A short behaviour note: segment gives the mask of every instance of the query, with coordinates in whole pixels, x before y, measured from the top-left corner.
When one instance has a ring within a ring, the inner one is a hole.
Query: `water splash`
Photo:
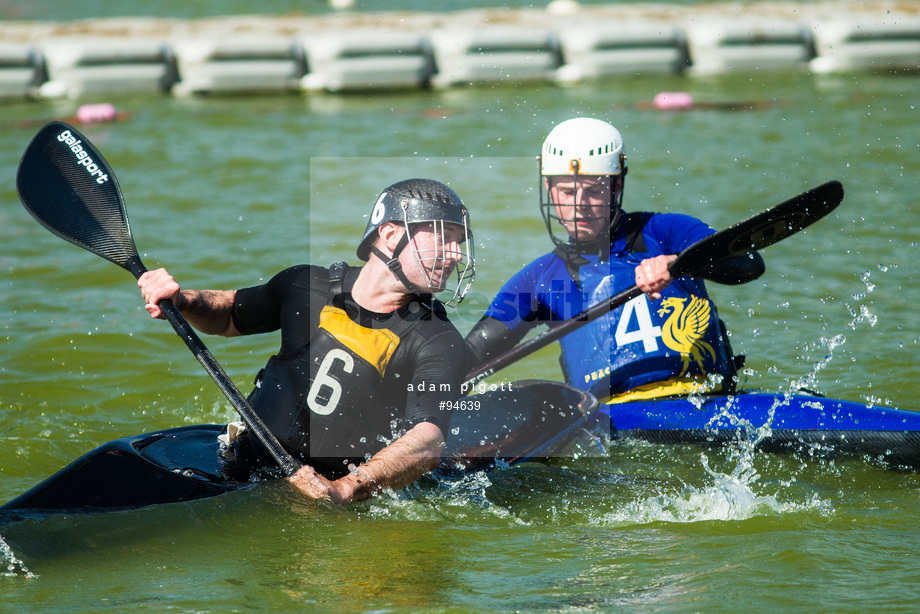
[[[857,301],[863,300],[875,290],[875,285],[870,282],[871,271],[866,271],[859,277],[865,286],[865,292],[852,294],[852,298]],[[880,265],[880,271],[884,272],[887,271],[887,267]]]
[[[760,516],[768,516],[824,506],[817,498],[803,504],[779,501],[775,495],[758,495],[753,488],[760,477],[755,469],[740,461],[731,473],[726,474],[712,469],[705,454],[700,454],[701,465],[712,483],[703,486],[683,485],[679,491],[667,492],[629,502],[621,508],[605,515],[600,521],[606,524],[644,524],[656,522],[689,523],[712,521],[738,521]]]
[[[719,472],[710,467],[709,457],[704,453],[699,454],[702,467],[712,483],[701,488],[686,486],[678,496],[664,494],[631,503],[610,517],[614,520],[687,522],[703,520],[742,520],[756,515],[802,508],[825,508],[828,504],[815,496],[804,504],[783,503],[772,495],[757,495],[754,489],[760,478],[755,464],[757,446],[772,433],[772,424],[778,409],[789,404],[793,395],[816,388],[820,374],[832,361],[837,350],[846,343],[846,335],[840,334],[821,338],[816,346],[826,348],[823,358],[813,363],[810,370],[801,377],[790,380],[770,406],[764,424],[756,425],[738,416],[732,411],[736,401],[732,396],[709,421],[709,426],[727,422],[738,430],[739,438],[731,444],[722,448],[726,460],[734,463],[734,468],[728,473]],[[878,319],[863,302],[857,309],[846,306],[852,318],[848,328],[854,329],[865,322],[874,328]],[[862,303],[877,287],[870,281],[871,273],[867,271],[860,277],[866,291],[853,294],[853,299]],[[691,394],[688,400],[698,408],[702,408],[703,398],[698,394]],[[889,268],[879,264],[879,270],[884,273]],[[744,374],[752,375],[747,369]]]
[[[493,484],[486,471],[477,471],[465,475],[455,480],[442,478],[437,480],[438,490],[438,498],[447,505],[456,506],[466,506],[471,504],[481,509],[492,508],[493,504],[487,499],[487,490]]]
[[[849,327],[855,330],[857,326],[863,322],[867,322],[873,328],[877,322],[877,317],[869,311],[868,305],[860,304],[858,310],[847,304],[847,309],[852,318]],[[871,272],[865,271],[860,277],[865,287],[865,292],[859,293],[853,293],[852,298],[857,302],[863,301],[875,290],[876,286],[870,282]],[[879,270],[884,273],[889,269],[883,265],[879,265]]]
[[[710,468],[709,460],[705,453],[701,454],[701,461],[704,471],[714,482],[707,490],[715,503],[712,511],[724,514],[726,519],[743,519],[762,510],[788,511],[790,505],[795,509],[797,505],[781,503],[773,496],[764,497],[755,495],[753,488],[760,478],[755,465],[757,448],[762,441],[772,435],[772,425],[778,409],[789,405],[794,395],[812,389],[817,383],[819,374],[833,359],[835,350],[846,342],[845,335],[838,335],[828,338],[821,338],[819,343],[826,348],[824,357],[813,364],[810,370],[801,377],[790,381],[784,390],[775,399],[768,410],[765,422],[758,426],[735,415],[731,410],[736,400],[732,397],[710,421],[710,426],[724,419],[737,428],[741,436],[730,445],[726,446],[727,460],[734,461],[735,465],[730,473],[721,473]],[[814,499],[807,505],[811,507],[825,505],[818,499]]]
[[[576,431],[567,445],[564,457],[576,461],[580,459],[592,458],[609,457],[608,448],[611,442],[609,429],[603,429],[597,432],[583,428]]]
[[[736,414],[737,398],[731,395],[706,426],[713,427],[727,423],[736,429],[738,438],[715,453],[723,460],[734,465],[728,473],[711,468],[709,455],[700,453],[700,463],[710,483],[699,487],[685,484],[680,491],[660,494],[628,503],[625,507],[606,516],[604,521],[619,523],[675,522],[682,523],[716,520],[730,521],[745,520],[752,517],[808,509],[830,510],[829,504],[815,495],[803,503],[781,501],[776,494],[758,494],[760,475],[756,465],[758,444],[772,435],[772,426],[777,410],[790,404],[793,396],[814,386],[820,373],[833,359],[835,350],[846,342],[844,334],[819,340],[826,349],[824,357],[813,364],[809,372],[797,379],[791,380],[775,399],[767,411],[764,423],[758,425]],[[702,408],[704,399],[699,393],[693,393],[687,399],[698,408]]]
[[[662,484],[654,493],[625,502],[612,511],[594,519],[595,523],[616,526],[662,522],[683,524],[713,521],[742,521],[757,517],[774,517],[780,514],[816,511],[824,515],[835,513],[832,503],[823,499],[816,493],[807,493],[804,498],[794,494],[795,478],[780,481],[770,480],[770,486],[763,484],[756,462],[769,457],[755,453],[757,441],[769,431],[767,425],[746,437],[712,451],[699,453],[699,465],[703,470],[702,483],[691,484],[681,478],[677,484]],[[713,465],[711,458],[730,469],[722,471]],[[735,418],[739,426],[743,421]]]
[[[814,363],[810,371],[801,377],[791,381],[784,392],[787,397],[804,390],[808,390],[813,389],[817,386],[819,373],[830,364],[833,359],[835,350],[846,343],[846,336],[841,333],[832,337],[821,337],[818,342],[826,348],[825,356],[820,360]]]
[[[479,521],[490,518],[518,525],[527,524],[507,509],[490,501],[486,492],[493,484],[486,471],[477,471],[455,476],[439,476],[429,475],[398,492],[386,491],[366,505],[370,517],[418,521],[437,520],[466,521],[473,519]]]
[[[0,535],[0,561],[6,561],[6,571],[2,574],[8,577],[20,575],[32,579],[37,578],[37,576],[29,570],[21,560],[17,558],[9,545],[4,540]]]

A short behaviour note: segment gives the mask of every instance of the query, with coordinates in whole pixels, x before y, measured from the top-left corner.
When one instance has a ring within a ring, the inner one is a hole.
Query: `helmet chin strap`
[[[370,251],[382,261],[386,264],[387,267],[406,288],[417,294],[425,294],[427,290],[419,288],[407,278],[398,259],[399,255],[408,245],[409,240],[407,231],[400,239],[393,251],[392,256],[387,256],[375,246],[371,246]]]

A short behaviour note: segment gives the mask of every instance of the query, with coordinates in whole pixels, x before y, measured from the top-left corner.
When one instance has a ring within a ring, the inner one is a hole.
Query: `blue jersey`
[[[603,399],[642,386],[674,379],[717,373],[728,377],[732,372],[716,310],[701,279],[682,277],[672,282],[658,301],[652,301],[642,294],[613,311],[563,337],[561,365],[568,382]],[[536,259],[513,276],[496,296],[485,315],[497,319],[522,336],[526,330],[538,324],[556,326],[598,303],[635,284],[635,267],[644,259],[662,255],[677,254],[699,240],[714,233],[713,229],[695,218],[680,214],[646,214],[641,214],[643,251],[631,252],[623,223],[619,235],[612,241],[609,259],[586,255],[577,270],[577,283],[561,257],[554,252]]]

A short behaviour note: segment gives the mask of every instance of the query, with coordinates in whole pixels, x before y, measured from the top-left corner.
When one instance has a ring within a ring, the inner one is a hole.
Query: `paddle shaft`
[[[278,464],[286,477],[294,474],[301,466],[281,445],[254,410],[217,361],[182,314],[169,298],[159,301],[158,305],[176,332],[182,339],[240,415],[256,437]],[[137,279],[148,270],[139,258],[129,258],[125,266]]]
[[[466,381],[463,386],[463,391],[470,391],[480,381],[489,377],[498,371],[554,342],[572,331],[593,321],[619,307],[643,292],[635,285],[593,306],[558,326],[537,335],[527,341],[496,357],[467,374]]]
[[[831,181],[801,194],[701,240],[681,252],[668,268],[672,278],[694,273],[711,264],[759,250],[792,235],[820,219],[837,207],[844,197],[840,182]],[[480,381],[526,356],[619,307],[643,292],[635,285],[596,304],[580,314],[542,333],[494,358],[467,374],[463,389],[467,393]]]

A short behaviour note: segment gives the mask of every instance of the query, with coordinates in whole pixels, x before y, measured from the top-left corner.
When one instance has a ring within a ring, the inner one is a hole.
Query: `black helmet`
[[[469,227],[469,212],[459,197],[451,188],[435,180],[418,178],[400,181],[386,188],[377,199],[361,242],[357,249],[357,256],[364,261],[369,260],[370,248],[377,236],[377,228],[388,222],[395,222],[406,225],[441,220]]]
[[[365,262],[373,252],[388,264],[389,268],[409,287],[413,287],[406,279],[399,266],[398,257],[407,244],[412,224],[433,223],[436,230],[440,229],[443,238],[443,225],[448,222],[464,228],[462,243],[466,248],[457,264],[457,284],[453,291],[453,297],[445,303],[453,306],[462,299],[472,282],[475,274],[475,264],[473,256],[473,245],[468,210],[459,197],[451,188],[436,180],[415,178],[401,181],[386,188],[377,199],[361,242],[356,251],[358,257]],[[381,225],[392,222],[405,226],[407,232],[402,241],[391,256],[386,256],[373,247]],[[426,261],[429,265],[429,273],[436,267],[444,267],[443,254],[433,254],[429,257],[423,257],[412,248],[417,263],[424,274],[426,268],[421,264]],[[414,288],[420,292],[428,292],[428,288]]]

